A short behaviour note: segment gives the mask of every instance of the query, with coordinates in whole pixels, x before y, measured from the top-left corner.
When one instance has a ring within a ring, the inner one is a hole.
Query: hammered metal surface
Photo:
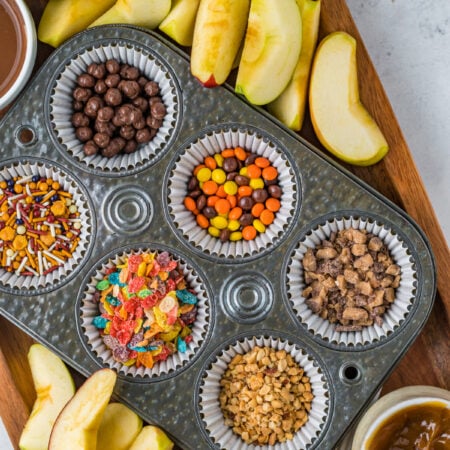
[[[333,449],[345,432],[359,416],[424,325],[432,307],[436,288],[435,267],[429,244],[421,231],[405,213],[272,119],[269,115],[240,99],[226,86],[210,89],[202,88],[191,75],[187,56],[158,35],[133,28],[116,26],[93,29],[76,36],[53,53],[0,124],[0,162],[14,157],[26,159],[31,156],[57,162],[77,178],[89,194],[96,225],[90,238],[94,240],[88,262],[66,284],[48,292],[15,296],[0,288],[0,313],[38,340],[51,348],[70,365],[87,376],[100,367],[100,363],[86,349],[78,324],[79,300],[84,288],[83,283],[94,263],[119,247],[156,243],[165,245],[187,255],[204,273],[211,291],[213,319],[210,333],[200,355],[188,369],[173,377],[155,382],[138,382],[119,376],[115,391],[116,397],[134,409],[146,420],[164,428],[181,448],[188,449],[217,448],[204,432],[198,417],[198,392],[201,376],[215,351],[223,342],[241,335],[280,335],[305,349],[317,362],[329,387],[328,414],[323,428],[309,449]],[[199,251],[191,248],[169,225],[163,194],[166,188],[168,163],[192,138],[211,127],[232,125],[253,127],[274,138],[291,155],[299,169],[302,202],[295,213],[295,223],[281,242],[263,257],[227,264],[217,260],[213,264]],[[402,325],[391,335],[375,345],[351,349],[325,346],[294,320],[287,301],[283,300],[284,265],[293,244],[318,221],[333,215],[337,211],[345,215],[366,216],[389,222],[408,247],[415,264],[417,282],[413,307]],[[175,75],[181,96],[177,128],[167,153],[153,165],[135,173],[124,176],[95,175],[73,161],[54,136],[48,107],[54,81],[66,63],[83,50],[106,42],[137,43],[161,59]],[[263,281],[261,289],[253,294],[261,297],[264,304],[259,314],[241,317],[243,307],[236,309],[232,286],[238,289],[242,273]],[[23,145],[16,139],[16,130],[22,126],[32,129],[36,137],[31,145]],[[120,226],[124,216],[133,215],[141,209],[148,219],[134,227]],[[134,199],[124,210],[112,208],[111,199],[132,197],[137,188],[146,193]],[[358,376],[354,378],[345,376],[345,367],[356,369]]]

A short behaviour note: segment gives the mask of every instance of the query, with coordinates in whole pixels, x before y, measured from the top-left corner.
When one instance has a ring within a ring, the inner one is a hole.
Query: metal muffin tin
[[[436,287],[435,265],[428,241],[415,223],[400,209],[275,120],[261,109],[250,105],[234,94],[230,87],[202,88],[191,75],[187,55],[157,34],[132,27],[108,26],[86,31],[76,36],[53,53],[0,124],[0,166],[30,161],[58,167],[78,183],[84,193],[91,216],[89,243],[82,261],[63,283],[22,290],[0,285],[0,313],[36,339],[51,348],[68,364],[87,376],[104,365],[91,351],[80,323],[80,304],[90,276],[101,261],[111,255],[138,248],[166,248],[193,268],[202,280],[208,297],[208,324],[200,348],[187,366],[159,377],[130,377],[119,371],[115,394],[117,399],[127,404],[146,420],[164,428],[179,446],[186,449],[220,448],[210,437],[201,416],[199,405],[204,374],[225,347],[239,340],[259,336],[283,339],[298,347],[311,358],[327,390],[327,402],[321,427],[307,449],[333,449],[364,410],[425,324],[433,304]],[[298,243],[314,228],[334,217],[359,217],[384,224],[404,242],[413,265],[415,277],[412,304],[406,318],[387,336],[366,345],[345,345],[327,342],[309,330],[298,320],[286,293],[288,261]],[[226,258],[206,252],[194,245],[177,229],[167,203],[168,186],[173,168],[179,156],[196,138],[226,129],[249,131],[272,143],[286,154],[287,164],[294,169],[295,201],[290,219],[273,245],[241,258]],[[158,157],[125,171],[103,170],[89,165],[72,156],[58,139],[53,127],[50,105],[57,78],[76,56],[91,48],[117,44],[130,48],[139,47],[165,69],[175,92],[175,120],[169,136]],[[21,131],[32,132],[32,139],[23,141]]]

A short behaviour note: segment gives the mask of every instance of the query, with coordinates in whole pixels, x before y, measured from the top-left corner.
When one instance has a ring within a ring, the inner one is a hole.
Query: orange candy
[[[278,199],[271,197],[266,200],[265,205],[267,209],[273,212],[277,212],[280,209],[281,205],[280,201]]]
[[[238,196],[241,197],[251,196],[253,191],[253,189],[249,186],[245,185],[243,186],[239,186],[238,191]]]
[[[278,174],[278,172],[276,168],[272,166],[268,166],[262,170],[262,175],[263,179],[270,181],[274,180],[277,178]]]
[[[207,198],[207,206],[212,206],[213,208],[218,199],[220,198],[216,195],[212,195]]]
[[[232,208],[236,207],[237,203],[237,197],[234,195],[228,194],[227,197],[226,197],[230,204],[231,208]]]
[[[208,180],[208,181],[203,182],[202,187],[202,191],[207,195],[212,195],[216,194],[217,190],[218,190],[218,186],[216,182],[212,180]]]
[[[271,211],[267,209],[264,209],[261,213],[259,217],[260,221],[265,225],[267,226],[274,222],[274,213]]]
[[[259,178],[261,175],[261,168],[259,167],[255,164],[249,164],[251,165],[247,166],[247,176],[252,179]]]
[[[225,158],[234,157],[235,155],[235,150],[233,149],[223,149],[221,153],[222,157]]]
[[[242,235],[243,239],[248,240],[254,240],[257,234],[257,230],[251,225],[247,225],[249,226],[245,226],[242,230]]]
[[[267,158],[263,157],[257,157],[254,162],[258,167],[262,168],[262,169],[267,167],[270,166],[270,162]]]
[[[228,218],[231,220],[237,220],[241,217],[243,210],[242,212],[242,208],[236,206],[230,210],[228,214]]]
[[[188,210],[192,212],[196,209],[196,204],[195,200],[191,197],[185,197],[184,201],[184,205],[186,208]]]
[[[204,160],[204,162],[205,166],[212,170],[216,169],[217,165],[216,160],[211,156],[207,156]]]
[[[236,147],[234,150],[234,154],[237,159],[243,161],[247,158],[248,155],[246,151],[241,147]]]
[[[196,217],[197,224],[202,228],[205,229],[209,227],[209,221],[207,217],[202,214],[198,214]]]
[[[223,215],[227,214],[230,210],[231,206],[229,202],[226,198],[220,198],[215,204],[214,208],[218,214]]]
[[[251,214],[255,217],[259,217],[261,213],[265,208],[264,204],[262,203],[255,203],[252,208],[251,210]]]
[[[224,185],[219,185],[219,186],[216,192],[216,195],[221,198],[226,198],[228,194],[226,193],[224,189]]]

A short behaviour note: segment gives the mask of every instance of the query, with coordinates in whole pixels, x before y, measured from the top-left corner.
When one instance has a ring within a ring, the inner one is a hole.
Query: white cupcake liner
[[[24,163],[14,164],[0,168],[0,180],[5,180],[14,177],[25,177],[33,175],[38,175],[46,178],[50,178],[59,183],[62,190],[71,194],[73,203],[76,205],[82,225],[79,236],[79,242],[71,257],[63,264],[53,271],[45,275],[19,275],[14,271],[9,273],[0,267],[0,284],[7,287],[24,291],[29,291],[36,290],[48,287],[55,287],[60,284],[67,281],[69,276],[80,264],[87,253],[92,229],[91,215],[88,209],[87,201],[84,194],[74,179],[55,166],[51,166],[43,162],[28,162]]]
[[[199,396],[199,411],[206,431],[210,437],[219,448],[231,450],[299,450],[307,449],[316,440],[324,426],[329,410],[328,386],[320,369],[316,362],[300,347],[281,338],[258,336],[250,338],[245,338],[224,349],[203,375]],[[225,424],[219,400],[221,378],[227,369],[229,362],[238,354],[245,354],[256,346],[273,348],[277,350],[284,350],[292,356],[298,365],[304,369],[305,375],[309,376],[313,398],[307,421],[294,435],[293,439],[274,445],[262,445],[246,444],[239,435],[235,434],[231,428]]]
[[[385,338],[395,330],[405,319],[408,314],[414,300],[417,278],[413,260],[406,245],[399,236],[386,226],[369,219],[353,217],[347,218],[334,218],[319,226],[308,233],[298,245],[291,256],[290,262],[287,269],[287,294],[294,311],[302,323],[313,333],[329,343],[348,346],[359,346],[377,342]],[[363,327],[362,331],[336,331],[337,323],[332,323],[316,314],[308,307],[302,294],[306,286],[304,281],[302,260],[308,248],[314,248],[330,237],[331,233],[350,228],[367,231],[380,238],[387,247],[392,259],[401,269],[400,285],[395,291],[395,299],[382,317],[383,321],[382,326],[376,325]]]
[[[293,169],[285,154],[271,142],[251,130],[242,129],[226,129],[203,135],[185,149],[176,162],[168,179],[168,205],[170,214],[177,228],[190,243],[204,252],[218,257],[237,258],[242,258],[254,255],[276,244],[286,230],[294,212],[298,195],[297,186]],[[275,215],[275,220],[263,233],[259,233],[254,240],[247,241],[243,240],[222,242],[217,238],[210,235],[207,230],[200,228],[197,224],[194,215],[184,207],[183,201],[187,193],[187,185],[194,169],[198,164],[202,163],[205,157],[219,152],[226,148],[233,148],[239,146],[246,150],[268,158],[279,173],[278,181],[282,191],[281,208]]]
[[[127,376],[138,378],[148,377],[153,378],[176,371],[187,363],[199,350],[204,343],[209,323],[209,310],[207,293],[200,278],[190,266],[174,254],[170,253],[172,259],[178,263],[187,284],[197,297],[197,315],[192,327],[192,335],[193,339],[187,346],[186,352],[176,352],[165,360],[156,362],[152,368],[129,366],[128,367],[113,359],[112,352],[104,343],[99,330],[92,323],[93,318],[99,315],[98,304],[93,301],[96,284],[103,279],[106,270],[124,262],[128,256],[147,252],[160,253],[164,250],[154,249],[141,249],[137,251],[131,251],[122,253],[102,264],[101,268],[96,270],[84,292],[80,308],[81,326],[86,337],[88,345],[99,360],[105,365]]]
[[[50,101],[50,114],[54,131],[59,141],[73,158],[92,169],[113,172],[130,170],[159,158],[172,134],[176,123],[177,107],[177,98],[175,86],[166,69],[154,56],[136,47],[114,44],[88,49],[78,55],[67,64],[55,84]],[[160,95],[166,108],[166,113],[162,125],[149,143],[140,146],[135,152],[128,154],[120,154],[110,158],[105,157],[100,154],[85,156],[83,149],[83,144],[77,138],[71,120],[73,112],[72,104],[73,100],[72,93],[76,85],[76,80],[79,74],[86,72],[88,66],[92,63],[101,63],[109,59],[115,59],[122,63],[126,63],[140,69],[141,73],[149,79],[158,83],[160,90]]]

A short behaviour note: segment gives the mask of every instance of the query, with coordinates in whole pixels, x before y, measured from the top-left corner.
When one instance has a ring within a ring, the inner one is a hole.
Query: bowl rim
[[[430,386],[407,386],[393,391],[379,398],[363,415],[356,428],[352,443],[351,450],[358,450],[365,449],[367,439],[380,424],[388,417],[403,408],[414,405],[432,402],[440,402],[450,408],[450,391],[438,387]]]
[[[0,99],[0,110],[9,105],[20,93],[30,78],[34,65],[37,53],[37,42],[36,27],[31,13],[27,5],[24,0],[5,0],[10,3],[14,3],[23,19],[25,27],[26,43],[25,57],[21,68],[14,82],[9,89]]]

